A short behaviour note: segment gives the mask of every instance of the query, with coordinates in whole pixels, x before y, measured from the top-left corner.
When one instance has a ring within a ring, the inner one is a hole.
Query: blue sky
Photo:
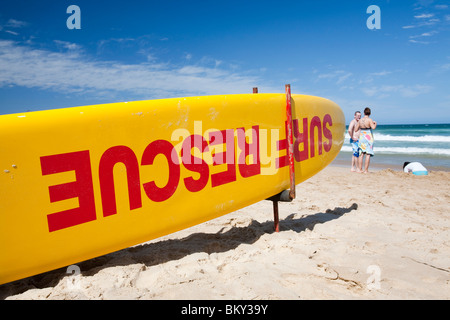
[[[280,1],[258,0],[197,1],[153,0],[144,1],[28,0],[1,0],[0,5],[0,114],[12,113],[113,102],[201,95],[250,93],[256,85],[261,93],[284,92],[285,83],[291,84],[292,92],[320,96],[336,101],[344,111],[348,124],[354,112],[370,105],[373,118],[381,124],[416,123],[450,123],[450,2],[442,0],[326,1]],[[72,15],[65,12],[70,5],[77,5],[81,10],[81,29],[67,29],[66,21]],[[365,22],[372,15],[365,12],[371,4],[380,7],[381,29],[369,30]]]

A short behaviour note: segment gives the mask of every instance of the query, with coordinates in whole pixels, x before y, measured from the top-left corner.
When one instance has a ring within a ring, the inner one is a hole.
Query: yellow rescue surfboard
[[[286,116],[286,94],[243,94],[169,99],[118,103],[61,109],[0,116],[0,284],[12,281],[86,260],[150,240],[212,219],[265,199],[289,188],[290,184]],[[292,126],[295,167],[295,182],[300,183],[326,167],[339,153],[344,140],[345,122],[343,111],[333,102],[324,98],[302,95],[292,95]]]

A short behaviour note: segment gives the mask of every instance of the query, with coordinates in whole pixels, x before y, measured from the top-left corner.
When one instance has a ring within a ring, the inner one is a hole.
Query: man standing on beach
[[[361,117],[361,113],[360,111],[356,111],[354,115],[354,119],[350,122],[348,129],[348,133],[350,137],[350,143],[352,146],[352,160],[351,171],[354,172],[360,172],[358,165],[358,159],[360,154],[359,149],[359,142],[360,130],[355,131],[356,124],[357,124]]]

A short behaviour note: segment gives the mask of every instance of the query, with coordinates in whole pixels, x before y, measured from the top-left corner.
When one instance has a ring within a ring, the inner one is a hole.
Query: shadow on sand
[[[91,276],[106,268],[140,263],[148,267],[170,261],[178,260],[189,255],[200,252],[205,252],[209,254],[225,252],[236,248],[242,244],[254,244],[262,235],[275,233],[273,221],[260,222],[253,220],[249,225],[241,227],[235,226],[225,231],[225,227],[216,233],[195,233],[181,239],[172,239],[142,244],[82,262],[77,264],[83,276]],[[293,213],[280,221],[280,232],[292,231],[300,233],[308,229],[313,230],[315,225],[325,223],[340,218],[345,214],[357,209],[358,205],[354,202],[349,208],[338,207],[310,215],[305,215],[297,219]],[[0,299],[4,299],[9,296],[18,294],[31,289],[42,288],[56,286],[62,278],[68,275],[66,267],[55,270],[6,284],[0,286]]]

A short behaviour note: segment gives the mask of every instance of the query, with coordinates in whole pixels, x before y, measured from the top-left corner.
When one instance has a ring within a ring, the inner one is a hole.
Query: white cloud
[[[412,86],[398,85],[382,85],[384,86],[374,87],[362,88],[363,93],[370,97],[378,96],[379,97],[387,97],[393,94],[399,94],[403,97],[408,98],[413,98],[423,94],[429,93],[432,89],[432,87],[428,85],[416,85]]]
[[[367,96],[372,97],[378,92],[378,89],[374,87],[369,87],[371,88],[363,88],[361,89]]]
[[[444,71],[446,71],[450,70],[450,63],[447,63],[442,65],[441,66],[440,68]]]
[[[20,34],[19,33],[9,30],[5,30],[5,32],[16,36]]]
[[[428,44],[431,42],[425,41],[421,41],[417,40],[411,39],[409,41],[410,43],[421,44]]]
[[[450,71],[450,63],[447,62],[446,64],[445,62],[434,66],[429,72],[428,74],[431,75],[435,75],[445,73],[449,71]]]
[[[429,32],[424,32],[418,35],[414,35],[409,37],[410,39],[414,39],[426,37],[430,37],[439,33],[436,31],[431,31]],[[426,43],[417,40],[410,40],[410,42],[417,43]],[[429,42],[425,42],[427,43]]]
[[[9,19],[6,25],[7,27],[16,28],[21,28],[26,26],[29,24],[26,22],[13,19]]]
[[[439,10],[434,13],[427,12],[414,15],[414,20],[410,24],[402,26],[402,29],[412,29],[416,28],[429,27],[438,26],[442,20],[447,20],[447,16],[443,16],[443,10],[449,9],[447,5],[436,5],[435,8]],[[423,10],[424,8],[420,7],[414,10]]]
[[[54,40],[54,43],[59,46],[65,49],[72,50],[80,50],[81,48],[81,46],[77,44],[68,42],[66,41]]]
[[[426,32],[421,34],[420,36],[424,37],[428,37],[438,33],[437,31],[433,31],[429,32]]]
[[[342,70],[338,70],[330,73],[319,74],[317,77],[316,81],[323,79],[334,80],[336,80],[336,84],[341,84],[353,75],[351,72],[349,72]]]
[[[346,80],[353,75],[351,74],[353,73],[347,72],[349,73],[345,73],[344,75],[338,77],[338,81],[335,83],[340,84]]]
[[[98,61],[84,54],[79,50],[68,50],[64,52],[53,52],[48,50],[36,49],[10,41],[0,40],[0,87],[12,86],[46,89],[64,93],[83,92],[81,93],[129,92],[133,97],[164,98],[185,95],[218,94],[249,93],[254,86],[264,87],[257,77],[240,74],[229,70],[195,65],[186,65],[182,67],[166,64],[156,64],[151,61],[137,64],[128,64],[111,61]],[[68,49],[80,49],[74,44],[61,41],[56,43]],[[273,89],[265,88],[266,92]]]
[[[372,73],[370,73],[370,75],[377,76],[385,76],[393,73],[389,71],[385,71],[384,69],[384,71]]]
[[[434,16],[434,14],[423,14],[415,16],[414,17],[414,18],[419,19],[421,19],[430,18]]]

